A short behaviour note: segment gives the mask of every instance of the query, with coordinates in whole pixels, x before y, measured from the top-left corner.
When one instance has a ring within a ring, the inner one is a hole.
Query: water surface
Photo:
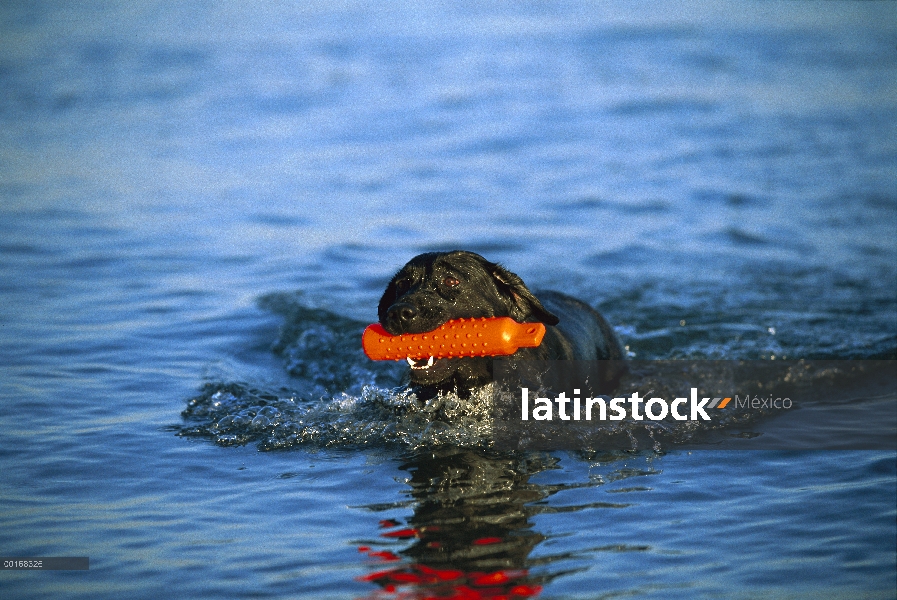
[[[363,2],[159,7],[150,3],[43,3],[0,8],[0,472],[0,555],[91,557],[89,572],[2,572],[3,597],[190,597],[411,598],[468,593],[548,598],[894,598],[896,493],[895,452],[647,451],[505,454],[464,446],[426,446],[426,424],[410,438],[387,424],[363,444],[367,402],[401,402],[399,369],[362,360],[355,335],[370,321],[388,277],[417,252],[465,248],[501,262],[534,287],[561,289],[600,308],[637,359],[894,359],[897,355],[897,80],[895,6],[888,3],[613,4],[377,6]],[[244,423],[231,432],[178,435],[249,408],[289,402],[312,414],[319,435],[271,446]],[[190,413],[218,393],[224,415]]]

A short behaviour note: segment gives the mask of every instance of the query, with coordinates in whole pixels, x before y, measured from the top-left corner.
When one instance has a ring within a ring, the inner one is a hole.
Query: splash
[[[449,445],[459,447],[488,447],[491,443],[491,386],[482,389],[465,400],[454,394],[442,394],[422,402],[407,388],[386,389],[365,385],[358,396],[342,393],[330,398],[311,400],[301,398],[284,389],[275,392],[255,389],[241,384],[207,384],[202,393],[189,401],[182,415],[188,423],[178,431],[179,435],[212,437],[217,444],[224,446],[256,443],[260,450],[286,449],[305,445],[352,448],[397,446],[406,449],[415,450]]]
[[[495,397],[492,384],[479,389],[466,399],[447,392],[428,399],[419,398],[404,380],[405,366],[394,362],[370,361],[362,352],[359,342],[365,323],[306,306],[297,294],[276,294],[261,298],[260,305],[284,316],[285,322],[272,350],[282,358],[291,380],[288,388],[269,389],[242,382],[209,382],[182,412],[184,424],[176,428],[178,435],[209,437],[221,446],[256,444],[260,450],[287,449],[300,446],[356,448],[396,447],[413,452],[447,446],[507,450],[606,449],[663,451],[692,444],[710,445],[760,437],[763,421],[776,416],[776,410],[731,402],[726,410],[716,413],[712,422],[661,420],[603,422],[573,431],[560,421],[525,432],[500,413],[506,394],[516,392],[499,382]],[[643,397],[677,398],[693,387],[708,396],[752,396],[788,395],[803,408],[851,400],[851,412],[868,411],[869,419],[856,419],[854,431],[839,425],[835,447],[855,447],[855,438],[869,439],[869,422],[882,422],[876,399],[893,397],[893,361],[672,361],[632,361],[616,395],[627,396],[635,390]],[[801,440],[793,426],[786,439],[775,439],[778,446]],[[870,373],[883,382],[880,390],[870,388]],[[819,432],[811,432],[802,439],[818,445]],[[849,396],[836,392],[851,387]],[[506,404],[520,406],[513,398]]]

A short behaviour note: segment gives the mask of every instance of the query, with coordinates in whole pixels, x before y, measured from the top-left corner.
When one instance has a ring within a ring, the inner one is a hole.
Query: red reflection
[[[536,598],[550,577],[546,575],[529,573],[530,553],[545,537],[535,530],[528,517],[532,511],[527,504],[544,500],[548,493],[528,479],[545,468],[539,457],[528,459],[484,456],[474,451],[450,450],[416,458],[401,467],[411,474],[408,483],[414,503],[413,513],[401,521],[391,517],[380,520],[375,544],[367,540],[358,549],[367,561],[367,573],[357,578],[374,589],[359,600],[519,600]]]
[[[396,527],[400,525],[400,523],[393,519],[386,519],[378,521],[381,528],[387,528]]]
[[[410,538],[417,537],[419,532],[413,528],[409,528],[400,530],[389,532],[382,534],[383,537],[398,538]]]
[[[543,588],[529,581],[528,571],[524,569],[505,569],[487,572],[437,568],[405,559],[390,551],[378,551],[366,546],[359,546],[358,550],[381,563],[404,562],[391,568],[377,570],[356,579],[380,585],[381,589],[371,593],[361,600],[517,600],[536,597]],[[384,537],[403,539],[420,538],[422,532],[409,528],[380,534]],[[503,542],[501,538],[489,537],[474,540],[473,545],[488,545]]]
[[[481,538],[477,539],[472,542],[475,545],[487,545],[499,543],[503,540],[497,537],[487,537],[485,538]]]

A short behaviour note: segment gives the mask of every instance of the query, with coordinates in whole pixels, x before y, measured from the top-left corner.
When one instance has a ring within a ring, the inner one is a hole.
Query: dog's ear
[[[526,286],[520,277],[496,264],[491,264],[491,274],[500,293],[508,298],[513,318],[519,321],[529,318],[534,317],[539,321],[547,325],[555,325],[559,322],[559,318],[548,311]]]
[[[388,309],[394,304],[397,299],[397,291],[396,278],[393,277],[383,294],[379,302],[378,309],[378,316],[380,323],[385,323]]]

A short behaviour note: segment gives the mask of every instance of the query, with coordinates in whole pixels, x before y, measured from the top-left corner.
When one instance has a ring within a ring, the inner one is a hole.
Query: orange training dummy
[[[510,355],[522,347],[535,347],[540,344],[546,331],[543,323],[518,323],[509,317],[454,319],[429,332],[392,336],[379,324],[368,325],[363,334],[362,345],[365,353],[371,360],[399,360],[407,358],[418,359],[430,357],[439,358]]]

